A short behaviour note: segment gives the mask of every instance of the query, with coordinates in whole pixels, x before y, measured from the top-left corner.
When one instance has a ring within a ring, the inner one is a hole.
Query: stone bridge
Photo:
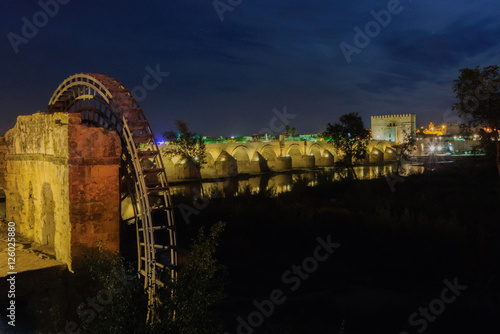
[[[332,143],[325,141],[275,141],[260,141],[241,143],[218,143],[206,144],[207,161],[201,172],[203,178],[224,177],[242,174],[257,174],[272,171],[280,172],[295,169],[305,169],[319,167],[332,167],[339,157]],[[366,158],[358,163],[381,163],[396,160],[392,146],[395,142],[376,140],[369,140],[368,145],[368,150]],[[179,157],[167,157],[163,155],[163,161],[170,180],[182,180],[196,177],[195,171],[184,163]],[[165,150],[165,144],[159,150]]]

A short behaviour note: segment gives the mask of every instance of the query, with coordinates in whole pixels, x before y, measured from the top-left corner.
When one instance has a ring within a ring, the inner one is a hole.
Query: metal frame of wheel
[[[121,218],[125,224],[135,224],[137,237],[138,272],[144,279],[144,287],[148,295],[148,319],[153,322],[157,299],[157,288],[163,287],[175,278],[177,265],[176,233],[173,215],[173,207],[163,161],[147,118],[136,100],[120,82],[106,75],[89,73],[72,75],[62,82],[54,93],[47,106],[46,113],[64,112],[81,114],[83,124],[99,127],[117,132],[122,142],[122,162],[120,168],[121,186],[121,205],[132,205],[134,213],[131,217]]]

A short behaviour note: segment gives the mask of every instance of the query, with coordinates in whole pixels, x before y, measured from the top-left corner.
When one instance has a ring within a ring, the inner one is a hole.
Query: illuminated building
[[[398,114],[396,115],[391,115],[371,116],[371,126],[372,138],[376,140],[383,140],[397,142],[402,142],[404,139],[404,132],[414,137],[416,133],[416,114]]]

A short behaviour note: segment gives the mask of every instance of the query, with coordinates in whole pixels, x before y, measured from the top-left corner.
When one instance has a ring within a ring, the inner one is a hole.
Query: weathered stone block
[[[52,248],[58,260],[67,264],[71,271],[80,262],[84,251],[95,247],[98,240],[102,241],[110,251],[119,251],[119,233],[120,211],[119,167],[121,151],[121,143],[117,134],[98,128],[92,128],[81,124],[81,115],[77,114],[58,113],[52,114],[39,113],[29,116],[19,116],[14,128],[7,132],[4,146],[5,160],[5,185],[7,201],[7,219],[17,223],[19,233],[41,244]],[[2,146],[0,141],[0,159],[2,152]],[[0,174],[3,169],[0,162]]]

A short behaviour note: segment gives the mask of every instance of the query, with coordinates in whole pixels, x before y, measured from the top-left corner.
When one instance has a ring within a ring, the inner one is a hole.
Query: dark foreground
[[[463,164],[458,162],[421,175],[414,175],[395,183],[393,192],[386,179],[337,182],[319,181],[319,186],[312,188],[299,181],[291,192],[272,198],[269,193],[212,198],[200,212],[189,217],[189,224],[178,214],[177,221],[182,244],[188,244],[188,235],[193,235],[200,226],[225,221],[227,225],[217,257],[228,269],[227,297],[218,309],[228,333],[423,333],[469,333],[498,332],[500,326],[497,320],[500,313],[500,182],[495,170],[471,163]],[[192,205],[192,198],[176,198],[177,202]]]
[[[332,182],[332,174],[316,173],[316,187],[309,187],[310,181],[300,178],[292,184],[291,191],[277,196],[267,189],[254,195],[249,188],[238,192],[206,194],[210,199],[194,202],[191,196],[174,196],[181,260],[197,259],[193,268],[185,264],[179,274],[183,283],[175,288],[178,298],[173,306],[177,315],[172,326],[152,329],[145,325],[147,301],[144,297],[142,283],[135,277],[133,267],[127,275],[119,258],[110,254],[91,263],[90,271],[101,283],[92,281],[85,275],[64,274],[53,280],[47,275],[30,283],[47,286],[30,299],[19,297],[18,322],[27,329],[15,328],[18,333],[35,333],[34,326],[42,333],[221,333],[331,333],[335,334],[396,333],[498,333],[500,308],[500,180],[495,168],[488,168],[475,158],[451,163],[427,163],[425,169],[432,172],[401,178]],[[209,227],[220,221],[226,222],[215,258],[227,268],[225,296],[220,303],[218,275],[213,276],[215,266],[212,261],[210,247],[188,249],[202,226]],[[97,296],[102,298],[104,292],[111,292],[112,299],[99,309],[84,308],[78,318],[79,305]],[[130,240],[125,239],[123,255],[135,253],[135,230]],[[76,321],[76,330],[63,330],[68,321]],[[207,307],[216,302],[216,317],[207,312]],[[163,305],[168,308],[171,294],[166,291]],[[180,212],[189,208],[188,218]],[[20,281],[19,287],[28,286]]]

